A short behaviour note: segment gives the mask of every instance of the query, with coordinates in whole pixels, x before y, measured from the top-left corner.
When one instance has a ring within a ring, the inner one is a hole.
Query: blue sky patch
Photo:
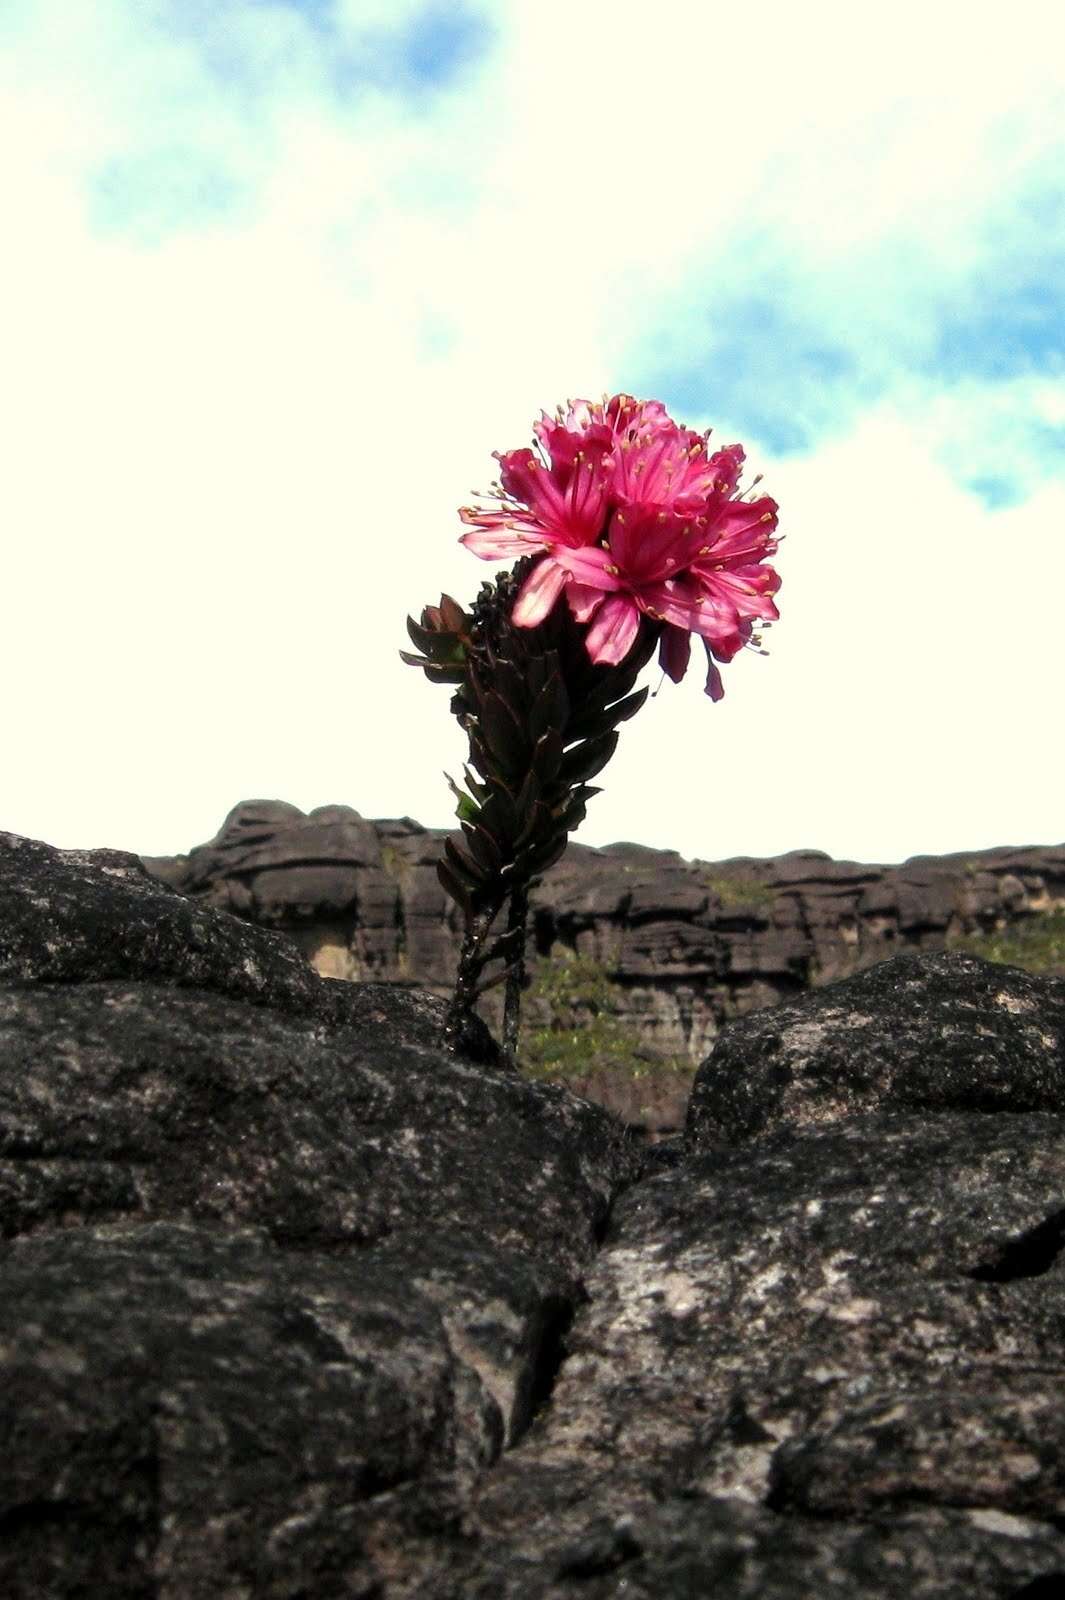
[[[1022,502],[1026,495],[1026,486],[1014,479],[996,476],[974,477],[966,481],[965,486],[991,510],[1008,509]]]
[[[433,0],[395,29],[383,30],[359,39],[349,48],[341,35],[336,37],[331,76],[338,93],[347,96],[367,84],[389,89],[416,102],[436,90],[451,88],[484,56],[494,43],[494,31],[485,14],[461,5],[437,3]]]
[[[429,0],[411,15],[401,16],[394,26],[362,28],[346,23],[333,0],[168,0],[165,30],[194,47],[204,65],[220,85],[252,98],[275,95],[286,74],[310,70],[318,77],[323,92],[342,102],[357,102],[361,90],[370,87],[394,93],[415,105],[435,91],[451,87],[492,48],[497,34],[486,13],[459,1]]]
[[[103,233],[123,233],[147,245],[158,245],[176,233],[192,231],[233,219],[245,197],[243,186],[217,163],[197,150],[174,146],[110,160],[97,172],[90,186],[88,204],[90,226]]]
[[[700,321],[681,316],[682,338],[643,340],[633,363],[632,386],[637,393],[659,395],[679,418],[716,420],[755,437],[780,456],[805,451],[824,435],[846,424],[878,385],[861,374],[855,354],[842,343],[790,313],[780,297],[757,294],[733,302],[716,300],[714,314],[704,313]],[[658,347],[649,359],[648,346]]]
[[[948,308],[940,321],[938,335],[926,366],[931,375],[949,379],[968,377],[1000,379],[1035,373],[1053,376],[1065,375],[1065,257],[1055,263],[1047,262],[1039,278],[1013,285],[998,279],[987,281],[984,290],[971,298],[967,305]]]

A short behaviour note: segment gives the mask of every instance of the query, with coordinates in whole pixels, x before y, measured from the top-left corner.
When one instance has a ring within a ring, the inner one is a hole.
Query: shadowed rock
[[[1046,1599],[1065,1585],[1065,1163],[1060,1037],[1063,986],[966,958],[912,957],[774,1011],[732,1025],[701,1074],[687,1145],[675,1140],[643,1165],[616,1120],[569,1092],[437,1050],[431,1001],[316,977],[286,940],[150,883],[127,857],[60,852],[8,838],[0,934],[0,1414],[0,1592],[20,1600],[100,1594],[170,1600],[232,1594],[286,1600],[685,1600],[718,1593],[758,1600]]]
[[[384,1490],[441,1474],[461,1481],[525,1429],[552,1382],[559,1330],[571,1316],[612,1196],[637,1170],[620,1125],[567,1093],[419,1045],[413,997],[330,984],[312,972],[287,940],[179,899],[127,858],[61,852],[8,837],[0,941],[9,981],[0,991],[0,1403],[8,1449],[0,1490],[0,1589],[5,1595],[355,1592],[378,1581],[366,1547]]]

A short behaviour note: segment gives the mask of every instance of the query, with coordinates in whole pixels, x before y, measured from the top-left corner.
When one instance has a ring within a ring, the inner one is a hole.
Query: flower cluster
[[[459,514],[470,529],[461,540],[475,555],[492,560],[540,553],[522,586],[513,609],[513,623],[530,629],[545,620],[563,593],[576,622],[589,624],[585,641],[592,662],[616,666],[628,656],[646,616],[660,626],[659,657],[663,671],[678,682],[688,667],[691,634],[702,637],[708,658],[707,692],[716,701],[723,693],[717,662],[729,662],[743,645],[756,641],[755,623],[775,621],[779,575],[763,562],[776,551],[777,504],[769,497],[747,498],[738,489],[744,453],[739,444],[708,453],[707,438],[675,423],[660,403],[619,395],[597,404],[577,400],[534,426],[538,446],[499,454],[500,482],[493,486],[494,509],[464,507]]]

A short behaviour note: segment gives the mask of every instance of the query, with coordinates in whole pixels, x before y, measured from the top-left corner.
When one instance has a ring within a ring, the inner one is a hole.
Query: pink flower
[[[716,700],[723,692],[716,662],[727,662],[754,637],[754,623],[775,621],[779,575],[763,561],[775,552],[776,503],[766,495],[750,501],[737,495],[744,453],[738,444],[708,455],[705,437],[672,422],[661,403],[619,395],[597,404],[579,400],[534,425],[541,455],[527,449],[500,455],[501,481],[496,487],[499,509],[464,508],[459,515],[472,530],[461,539],[475,554],[488,559],[542,552],[521,588],[513,614],[515,624],[532,628],[545,618],[563,593],[577,622],[589,624],[585,643],[593,662],[620,664],[635,642],[643,616],[661,625],[660,663],[675,682],[687,671],[692,633],[703,638],[708,662],[707,692]]]

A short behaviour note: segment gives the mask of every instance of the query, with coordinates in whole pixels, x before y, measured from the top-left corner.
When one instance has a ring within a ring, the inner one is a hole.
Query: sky
[[[626,727],[578,838],[589,845],[628,839],[709,860],[809,848],[866,861],[1063,839],[1065,628],[1065,11],[1049,4],[808,4],[598,0],[3,0],[0,11],[1,174],[6,211],[0,298],[5,725],[2,827],[61,846],[177,854],[213,836],[237,801],[264,797],[449,827],[465,745],[442,690],[399,661],[406,618],[447,591],[466,604],[495,569],[460,547],[457,509],[497,475],[492,453],[528,444],[536,416],[568,398],[623,391],[664,401],[677,420],[743,446],[780,508],[781,621],[728,667],[719,705],[702,695],[702,672],[661,690]]]

